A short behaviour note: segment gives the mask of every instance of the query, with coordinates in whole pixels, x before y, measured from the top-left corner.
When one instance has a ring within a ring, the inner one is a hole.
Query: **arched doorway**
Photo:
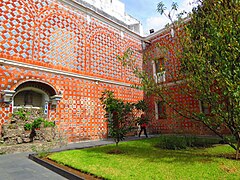
[[[48,114],[49,104],[50,103],[54,104],[53,103],[56,98],[56,97],[60,97],[52,86],[42,82],[36,81],[28,81],[19,85],[15,90],[15,92],[13,96],[12,104],[13,110],[19,108],[28,108],[39,109],[43,109],[45,114]]]
[[[25,87],[16,92],[16,93],[13,98],[13,107],[27,107],[40,108],[44,108],[44,107],[47,101],[48,103],[50,99],[48,94],[42,90],[34,87]]]

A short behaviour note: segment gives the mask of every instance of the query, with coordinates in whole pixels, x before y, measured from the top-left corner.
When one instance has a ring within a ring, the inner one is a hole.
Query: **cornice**
[[[90,5],[87,8],[86,4],[89,4],[80,0],[57,0],[62,3],[78,10],[87,14],[88,15],[93,17],[99,20],[112,26],[120,31],[131,34],[134,37],[140,40],[142,40],[142,36],[127,28],[128,25],[112,16]],[[84,5],[85,3],[85,7]]]
[[[0,64],[3,65],[8,65],[13,66],[30,69],[34,70],[41,71],[49,73],[53,73],[55,74],[67,76],[77,78],[84,79],[96,82],[96,83],[100,82],[105,83],[117,85],[128,87],[131,87],[132,84],[128,83],[118,82],[119,81],[109,80],[104,78],[100,78],[92,76],[83,75],[75,73],[73,73],[65,71],[56,70],[40,66],[24,63],[2,58],[0,58]]]

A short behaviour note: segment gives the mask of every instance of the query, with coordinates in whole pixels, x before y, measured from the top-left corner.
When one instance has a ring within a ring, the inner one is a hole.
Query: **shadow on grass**
[[[154,140],[147,139],[143,140],[140,140],[128,142],[123,142],[119,143],[119,147],[117,148],[118,150],[124,152],[120,154],[112,154],[110,155],[118,156],[122,156],[123,158],[127,156],[131,158],[140,158],[145,160],[146,161],[152,162],[179,163],[192,163],[196,162],[209,163],[216,161],[216,158],[225,158],[225,159],[231,155],[229,154],[211,154],[205,151],[207,148],[190,149],[182,150],[166,150],[155,147],[158,140]],[[92,153],[96,153],[105,155],[108,154],[116,149],[116,145],[109,145],[100,147],[95,148],[85,149],[83,150],[91,154]]]

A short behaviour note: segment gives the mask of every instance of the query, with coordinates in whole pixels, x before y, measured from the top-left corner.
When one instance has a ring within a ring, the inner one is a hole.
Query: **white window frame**
[[[153,67],[153,78],[154,78],[156,83],[161,83],[166,81],[166,71],[165,70],[161,72],[158,72],[157,74],[156,67],[156,62],[154,61],[152,61]]]
[[[165,76],[166,72],[167,71],[163,71],[159,73],[156,73],[156,82],[159,83],[167,81],[166,80],[166,74]]]

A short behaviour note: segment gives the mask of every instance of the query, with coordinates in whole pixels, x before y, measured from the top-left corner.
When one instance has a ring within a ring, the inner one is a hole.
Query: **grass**
[[[146,139],[119,143],[119,149],[125,153],[119,154],[109,154],[108,152],[115,149],[114,145],[105,146],[86,149],[65,151],[51,154],[49,158],[57,162],[80,170],[86,172],[108,179],[142,179],[146,180],[150,179],[154,179],[158,180],[163,179],[215,179],[240,179],[240,161],[225,158],[224,156],[235,153],[235,151],[230,147],[226,145],[218,145],[208,148],[202,148],[198,149],[194,148],[181,150],[163,150],[156,146],[162,138],[153,138],[151,139]]]

